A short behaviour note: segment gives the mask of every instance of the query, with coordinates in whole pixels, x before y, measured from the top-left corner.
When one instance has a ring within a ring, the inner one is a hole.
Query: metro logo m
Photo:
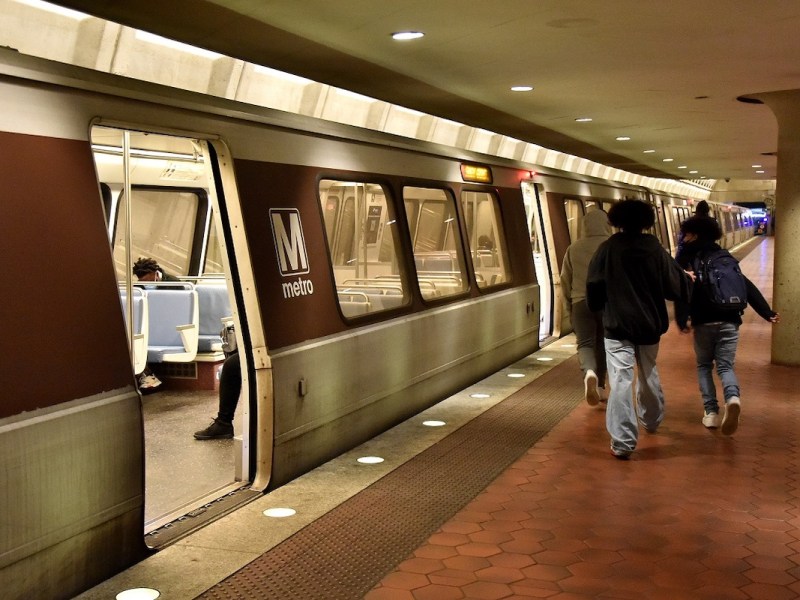
[[[285,277],[309,273],[308,257],[299,213],[298,209],[270,209],[269,213],[272,226],[272,231],[281,274]]]

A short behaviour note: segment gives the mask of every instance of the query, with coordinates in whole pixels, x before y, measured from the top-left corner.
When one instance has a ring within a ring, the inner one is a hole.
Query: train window
[[[581,225],[584,213],[584,207],[582,201],[571,199],[566,199],[564,203],[570,239],[570,243],[579,239],[581,230]]]
[[[496,197],[490,193],[482,192],[464,191],[461,197],[469,239],[469,245],[473,261],[478,286],[481,288],[508,282],[510,278],[504,232],[503,233],[499,204]]]
[[[131,262],[141,256],[154,258],[167,273],[182,276],[197,276],[201,270],[211,213],[210,202],[206,189],[205,159],[196,140],[185,138],[97,126],[92,128],[91,137],[93,154],[101,189],[111,200],[108,211],[109,232],[118,279],[123,282],[130,274]],[[123,141],[126,134],[129,139],[129,162],[127,174],[131,188],[130,206],[124,192],[126,176],[123,155]],[[131,247],[126,249],[125,242],[128,225],[126,215],[129,207],[131,216]]]
[[[682,207],[678,207],[672,206],[672,220],[674,236],[674,243],[676,248],[679,242],[679,238],[680,226],[684,219],[685,221],[684,210]]]
[[[413,251],[421,294],[425,300],[462,293],[468,288],[455,203],[450,195],[440,189],[413,187],[404,187],[403,198],[411,229]]]
[[[395,308],[408,304],[411,300],[399,268],[399,250],[394,207],[379,184],[322,180],[319,186],[319,193],[328,247],[336,283],[338,302],[345,318],[351,318]]]
[[[207,205],[205,194],[198,191],[177,190],[173,188],[132,188],[132,200],[131,255],[135,257],[141,256],[154,258],[164,270],[174,275],[184,276],[190,273],[193,254],[198,215]],[[120,279],[123,279],[130,267],[125,262],[125,245],[124,234],[127,226],[125,212],[119,210],[114,244],[114,257]]]
[[[224,269],[222,255],[222,248],[220,243],[215,225],[215,218],[211,218],[208,236],[207,250],[204,261],[202,274],[215,274],[224,273]]]

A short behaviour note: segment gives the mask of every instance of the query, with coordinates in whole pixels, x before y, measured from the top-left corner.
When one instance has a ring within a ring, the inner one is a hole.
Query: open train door
[[[557,309],[554,305],[554,282],[551,261],[554,251],[550,246],[551,242],[548,238],[547,233],[545,208],[541,201],[542,194],[541,185],[529,180],[521,183],[525,209],[536,275],[540,291],[540,322],[539,333],[540,343],[557,334],[554,327]]]
[[[248,497],[252,472],[249,352],[248,347],[254,343],[247,331],[242,288],[252,281],[245,256],[237,258],[235,246],[244,247],[244,241],[235,239],[231,222],[239,223],[238,205],[225,145],[217,140],[189,137],[179,133],[136,130],[99,122],[92,127],[91,138],[98,180],[103,196],[109,236],[131,348],[132,362],[142,396],[145,456],[145,532],[148,546],[158,547]],[[222,366],[228,355],[219,332],[232,326],[242,360],[234,363],[242,378],[232,433],[215,437],[197,437],[220,410]],[[151,279],[133,274],[131,266],[142,256],[155,261],[163,270]],[[227,197],[221,192],[227,180]]]

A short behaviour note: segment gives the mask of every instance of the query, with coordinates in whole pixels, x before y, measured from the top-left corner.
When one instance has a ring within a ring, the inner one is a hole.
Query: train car
[[[6,597],[69,597],[141,558],[147,551],[142,535],[150,475],[144,473],[147,436],[135,375],[145,361],[164,376],[166,384],[197,379],[220,364],[218,348],[199,349],[203,333],[200,287],[222,287],[230,308],[214,317],[234,322],[243,369],[238,466],[240,482],[258,491],[279,485],[538,348],[538,295],[520,186],[523,171],[509,165],[486,165],[414,142],[259,109],[31,58],[0,51],[2,98],[3,247],[9,269],[2,304],[16,333],[3,339],[14,359],[3,366],[7,390],[0,414],[4,507],[0,579]],[[169,291],[156,284],[138,287],[129,267],[140,256],[153,257],[182,281]],[[160,392],[147,398],[168,418]],[[214,397],[214,390],[178,390],[174,392]],[[178,481],[181,468],[161,476]]]
[[[0,583],[7,598],[68,598],[130,565],[149,552],[144,536],[228,492],[245,489],[257,494],[275,488],[570,331],[561,314],[557,275],[567,245],[576,238],[584,212],[630,196],[654,202],[661,216],[655,232],[668,247],[676,230],[667,216],[676,198],[654,198],[651,190],[288,114],[29,57],[0,48],[0,165],[5,192],[1,203],[6,280],[2,293],[5,326],[0,429],[4,515],[0,551]],[[224,358],[219,331],[224,326],[235,330],[243,380],[234,439],[208,445],[191,438],[195,415],[216,413],[218,378]],[[137,282],[130,267],[140,257],[154,258],[178,282]],[[163,381],[164,390],[142,397],[136,379],[150,369]],[[224,472],[190,491],[190,480],[211,462],[224,462]]]

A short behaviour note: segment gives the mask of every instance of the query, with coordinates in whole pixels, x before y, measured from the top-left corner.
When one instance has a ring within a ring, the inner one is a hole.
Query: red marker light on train
[[[463,180],[468,182],[487,183],[492,183],[492,176],[491,169],[486,166],[467,164],[462,163],[460,167]]]

